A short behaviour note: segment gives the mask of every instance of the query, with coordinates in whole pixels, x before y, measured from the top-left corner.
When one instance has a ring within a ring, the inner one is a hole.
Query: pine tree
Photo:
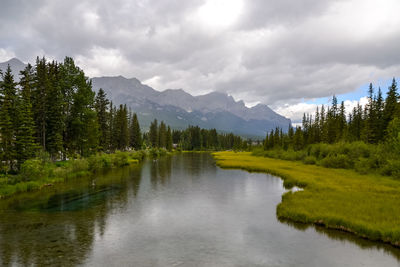
[[[172,135],[170,126],[168,126],[166,134],[166,149],[169,151],[173,150],[172,149],[173,144],[172,141]]]
[[[100,140],[99,138],[100,149],[104,151],[108,149],[109,139],[109,127],[108,122],[109,124],[108,115],[109,117],[108,110],[107,110],[110,103],[108,99],[106,98],[106,94],[102,88],[100,88],[97,94],[95,101],[95,107],[97,114],[97,119],[99,127]]]
[[[160,148],[166,148],[166,141],[167,143],[166,135],[166,131],[167,131],[165,123],[162,120],[159,127],[158,136],[159,140],[158,143]]]
[[[379,86],[378,92],[375,103],[375,107],[374,108],[375,110],[376,120],[374,124],[374,134],[376,138],[376,141],[379,142],[383,141],[384,135],[383,113],[384,104],[384,100],[383,100],[381,88]]]
[[[71,110],[71,125],[69,128],[69,135],[72,139],[71,148],[72,155],[77,152],[83,156],[89,155],[97,150],[98,144],[98,140],[94,139],[96,135],[98,139],[98,134],[97,117],[94,110],[94,99],[95,93],[93,92],[91,82],[85,77],[83,72],[81,70],[75,80],[77,88],[73,96],[73,104]]]
[[[346,139],[347,134],[347,130],[346,128],[347,124],[346,117],[346,113],[345,108],[344,101],[342,101],[339,109],[338,120],[338,132],[337,141],[344,140]]]
[[[48,78],[48,68],[47,63],[45,58],[39,59],[39,56],[36,60],[35,83],[35,85],[32,91],[32,102],[34,117],[35,124],[36,128],[35,132],[36,132],[37,143],[41,146],[44,151],[46,150],[46,123],[48,111],[47,109],[49,105],[47,104],[48,96],[47,98],[48,91],[50,86]]]
[[[398,102],[397,84],[394,78],[393,79],[392,84],[389,88],[389,91],[387,92],[387,96],[385,100],[385,103],[383,111],[383,129],[385,129],[386,130],[389,124],[393,119],[396,112],[397,106],[398,105],[397,100]]]
[[[151,123],[149,133],[149,139],[150,145],[154,148],[158,147],[159,144],[158,143],[159,139],[158,134],[158,123],[156,119]]]
[[[115,115],[114,134],[116,141],[116,148],[121,150],[125,150],[128,147],[129,143],[129,136],[128,121],[128,117],[126,105],[121,104]]]
[[[1,158],[3,162],[5,162],[4,168],[6,172],[13,168],[13,164],[16,154],[15,142],[16,126],[16,118],[18,118],[17,109],[16,110],[17,102],[17,95],[16,84],[14,80],[9,64],[3,76],[3,81],[1,84],[0,93],[2,97],[1,101],[0,116],[0,124],[1,146]]]
[[[132,119],[131,118],[130,131],[130,146],[132,147],[136,150],[140,150],[142,147],[142,142],[143,144],[142,137],[142,136],[138,119],[136,113],[134,113]]]
[[[46,121],[46,149],[50,154],[53,160],[57,159],[62,155],[63,149],[63,130],[64,126],[63,101],[63,97],[61,89],[59,84],[60,78],[59,67],[57,63],[53,61],[52,63],[48,64],[48,78],[49,86],[46,97],[47,98],[46,103],[47,107],[46,108],[47,112]]]
[[[19,83],[21,87],[21,93],[20,91],[18,110],[19,119],[18,126],[16,134],[16,158],[19,165],[28,159],[34,157],[37,146],[35,142],[35,127],[33,119],[32,107],[31,100],[31,91],[34,85],[34,75],[32,67],[29,63],[26,68],[20,73],[22,77]]]

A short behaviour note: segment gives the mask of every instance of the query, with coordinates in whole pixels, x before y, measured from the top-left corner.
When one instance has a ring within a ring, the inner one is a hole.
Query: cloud
[[[18,0],[3,0],[0,9],[0,61],[15,56],[26,62],[32,62],[38,54],[61,60],[66,56],[73,56],[89,76],[112,75],[123,75],[129,77],[136,77],[153,85],[159,90],[170,88],[182,88],[195,95],[202,94],[214,90],[226,92],[238,99],[243,99],[247,103],[265,103],[286,114],[291,114],[286,108],[293,105],[292,110],[309,108],[302,103],[306,100],[346,93],[366,83],[400,76],[400,56],[398,49],[400,42],[400,2],[396,0],[383,0],[378,2],[373,0],[300,0],[296,1],[248,0],[195,0],[177,1],[140,0],[132,1],[124,0],[108,1],[104,0],[68,1],[40,0],[36,1]]]

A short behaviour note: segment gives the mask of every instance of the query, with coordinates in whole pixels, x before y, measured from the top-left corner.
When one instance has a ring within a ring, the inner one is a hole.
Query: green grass
[[[28,160],[21,165],[20,173],[16,175],[4,175],[0,176],[0,199],[10,196],[17,193],[35,191],[47,186],[51,186],[56,183],[62,182],[68,179],[77,178],[104,171],[113,168],[121,167],[126,165],[139,163],[144,157],[150,153],[146,151],[126,152],[117,151],[117,152],[110,154],[100,153],[86,158],[82,158],[58,162],[52,162],[48,159],[44,158],[36,158]]]
[[[400,247],[400,181],[392,178],[375,174],[362,175],[352,170],[338,169],[331,169],[313,165],[307,165],[297,161],[290,161],[254,156],[246,152],[236,153],[232,152],[218,152],[213,154],[218,166],[225,168],[237,168],[249,171],[264,172],[279,176],[284,180],[285,187],[300,186],[305,190],[294,192],[287,192],[282,197],[282,201],[277,208],[277,216],[282,219],[287,219],[304,223],[312,223],[353,233],[359,236],[373,240],[386,242]]]

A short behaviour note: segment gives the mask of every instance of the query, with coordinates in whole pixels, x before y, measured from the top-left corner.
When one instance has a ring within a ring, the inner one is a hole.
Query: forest
[[[148,132],[142,133],[137,115],[125,105],[116,106],[107,97],[106,93],[101,88],[96,94],[92,89],[91,81],[69,56],[61,63],[37,57],[35,66],[28,64],[20,74],[19,82],[14,78],[10,67],[1,75],[0,86],[0,145],[1,171],[6,174],[18,172],[25,161],[33,158],[42,153],[46,153],[53,162],[82,157],[88,157],[99,152],[112,153],[118,150],[123,151],[140,150],[146,148],[166,149],[170,152],[173,148],[183,150],[209,150],[229,149],[246,147],[247,143],[241,137],[231,134],[217,133],[216,129],[208,130],[193,126],[189,127],[185,130],[173,130],[163,122],[153,121]]]
[[[394,78],[384,100],[380,87],[376,93],[372,84],[369,85],[368,96],[368,102],[364,107],[359,104],[347,115],[343,100],[339,106],[336,96],[333,96],[331,105],[327,107],[323,105],[317,109],[314,115],[304,114],[301,127],[289,127],[287,134],[280,129],[276,129],[266,135],[263,150],[256,150],[253,154],[289,160],[300,160],[307,164],[317,164],[325,167],[353,169],[361,173],[374,171],[384,175],[400,177],[400,108],[398,90],[396,81]]]

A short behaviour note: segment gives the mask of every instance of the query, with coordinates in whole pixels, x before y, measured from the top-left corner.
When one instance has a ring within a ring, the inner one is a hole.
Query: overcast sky
[[[353,104],[365,94],[359,88],[370,82],[384,84],[393,77],[400,77],[400,0],[183,0],[136,0],[69,0],[0,0],[0,62],[16,57],[25,62],[32,62],[37,55],[61,60],[66,56],[72,56],[90,77],[116,75],[135,77],[158,90],[170,88],[181,88],[195,95],[202,94],[215,90],[228,93],[237,100],[242,99],[249,105],[261,102],[269,105],[282,114],[296,120],[302,112],[314,109],[315,105],[333,94],[349,96]]]

